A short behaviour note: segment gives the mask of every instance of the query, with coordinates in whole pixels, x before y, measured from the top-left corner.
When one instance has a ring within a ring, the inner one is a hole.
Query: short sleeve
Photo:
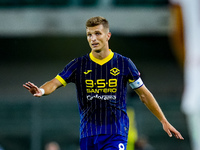
[[[75,74],[77,67],[77,65],[78,59],[75,59],[73,60],[65,66],[65,68],[56,76],[56,80],[57,78],[63,85],[64,86],[68,85],[67,84],[67,83],[74,82]]]
[[[128,59],[128,63],[129,77],[129,84],[133,90],[134,89],[141,87],[143,84],[143,82],[140,76],[140,73],[133,62],[130,60],[132,59]]]

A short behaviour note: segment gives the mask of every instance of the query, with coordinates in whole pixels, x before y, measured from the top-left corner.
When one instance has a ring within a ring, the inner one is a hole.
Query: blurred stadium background
[[[87,19],[93,16],[103,16],[109,20],[112,37],[110,41],[110,46],[113,51],[120,53],[131,58],[134,62],[139,70],[146,85],[153,93],[168,119],[183,135],[185,140],[181,141],[168,137],[159,122],[140,101],[138,97],[129,89],[128,94],[128,106],[135,108],[138,136],[146,136],[150,145],[156,150],[190,150],[190,145],[185,117],[180,110],[181,96],[183,89],[183,75],[181,67],[179,66],[173,53],[169,35],[171,31],[170,24],[170,10],[168,0],[0,0],[0,97],[0,145],[6,150],[43,150],[45,144],[51,141],[55,141],[59,143],[62,150],[79,150],[79,116],[77,103],[75,86],[71,84],[64,88],[58,90],[50,96],[39,98],[32,97],[22,86],[23,82],[31,81],[39,86],[46,81],[51,79],[57,75],[69,61],[90,51],[85,35],[85,23]]]

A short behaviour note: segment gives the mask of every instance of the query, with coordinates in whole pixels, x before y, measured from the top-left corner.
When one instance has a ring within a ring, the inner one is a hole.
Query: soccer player
[[[49,95],[58,88],[66,85],[71,82],[75,83],[77,91],[77,96],[80,115],[80,144],[81,150],[126,150],[127,142],[127,137],[129,126],[129,122],[126,110],[126,104],[127,82],[131,87],[139,96],[141,100],[154,115],[159,119],[162,124],[164,129],[171,138],[173,133],[175,137],[179,139],[183,139],[182,135],[168,122],[158,104],[153,96],[143,83],[139,72],[134,64],[130,59],[112,51],[109,47],[109,40],[111,37],[108,21],[102,17],[93,17],[86,21],[86,31],[88,43],[91,48],[91,53],[73,60],[65,66],[65,68],[53,79],[47,82],[39,88],[31,82],[27,82],[23,86],[27,89],[36,97],[40,97],[43,95]]]

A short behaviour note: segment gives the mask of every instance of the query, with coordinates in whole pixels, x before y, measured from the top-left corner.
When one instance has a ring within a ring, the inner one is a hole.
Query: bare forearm
[[[139,96],[140,99],[146,106],[160,121],[160,122],[164,123],[163,122],[167,121],[161,109],[156,100],[150,91],[144,86],[142,87],[141,88],[141,89],[136,90],[136,92]]]
[[[154,97],[151,93],[145,86],[144,84],[143,86],[135,90],[135,91],[139,96],[141,100],[152,113],[159,119],[163,126],[163,128],[167,133],[171,138],[172,136],[172,132],[176,138],[184,140],[182,139],[184,139],[180,133],[168,122],[160,107]]]
[[[145,104],[148,109],[159,119],[159,121],[163,123],[167,121],[167,120],[159,105],[152,94],[149,92],[148,91],[147,95],[140,96],[141,101]]]
[[[52,93],[58,88],[63,85],[58,81],[58,80],[54,78],[55,79],[51,79],[53,80],[47,82],[40,87],[40,88],[44,89],[45,93],[43,94],[48,95]]]

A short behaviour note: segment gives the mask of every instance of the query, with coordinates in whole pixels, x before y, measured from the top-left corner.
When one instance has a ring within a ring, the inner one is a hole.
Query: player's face
[[[106,29],[102,26],[104,25],[96,25],[98,26],[91,27],[87,27],[86,31],[87,35],[87,39],[90,46],[92,50],[98,52],[99,50],[99,52],[105,49],[108,49],[108,41],[110,38],[111,34],[108,29]]]

